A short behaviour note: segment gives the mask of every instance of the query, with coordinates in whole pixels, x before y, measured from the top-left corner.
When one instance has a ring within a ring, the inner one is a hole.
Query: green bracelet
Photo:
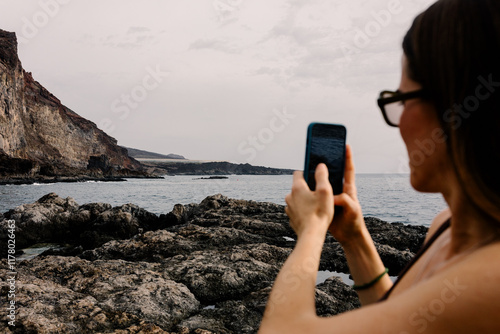
[[[368,289],[369,288],[376,284],[383,276],[389,272],[389,268],[385,268],[384,272],[375,278],[375,279],[368,283],[361,285],[353,285],[352,288],[357,291],[360,290]]]

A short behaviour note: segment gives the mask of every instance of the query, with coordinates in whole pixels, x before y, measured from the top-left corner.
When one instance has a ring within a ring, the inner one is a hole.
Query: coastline
[[[123,182],[127,179],[162,179],[166,176],[186,175],[195,176],[209,176],[213,179],[219,179],[224,176],[235,175],[292,175],[294,170],[274,168],[259,166],[253,166],[249,164],[236,164],[223,161],[203,161],[189,160],[167,159],[139,159],[145,168],[144,172],[119,171],[108,175],[102,173],[76,174],[69,170],[67,174],[60,174],[51,176],[43,175],[39,175],[28,177],[13,173],[5,175],[0,175],[0,185],[22,185],[38,183],[42,184],[51,183],[72,183],[92,181],[107,182]]]
[[[15,222],[16,249],[24,248],[37,243],[48,242],[66,246],[48,250],[33,259],[17,262],[17,325],[40,332],[58,325],[56,333],[77,333],[89,330],[104,332],[126,329],[131,333],[155,329],[158,333],[228,333],[253,333],[257,330],[274,278],[295,244],[295,235],[289,226],[284,206],[272,203],[230,199],[221,195],[208,196],[199,204],[176,205],[170,213],[156,215],[130,203],[115,207],[105,203],[78,204],[71,198],[62,198],[52,193],[44,196],[34,203],[22,205],[5,213],[0,216],[2,228],[11,221]],[[428,228],[387,222],[367,217],[367,225],[385,264],[393,277],[406,264],[423,241]],[[333,315],[359,307],[356,293],[339,278],[332,277],[317,285],[317,308],[320,315]],[[349,273],[341,247],[332,237],[327,236],[319,270],[326,272]],[[52,300],[68,307],[52,308]],[[2,274],[6,274],[6,256],[3,257]],[[0,240],[6,239],[6,228],[1,229]],[[7,329],[2,322],[0,331]]]
[[[94,181],[97,182],[126,182],[126,179],[162,179],[162,176],[142,175],[134,175],[130,176],[106,176],[102,177],[82,176],[62,176],[46,177],[24,178],[11,177],[0,179],[0,185],[27,185],[31,184],[66,183],[73,183]]]
[[[241,164],[232,163],[227,161],[209,161],[187,160],[159,159],[140,159],[140,162],[147,167],[151,169],[153,174],[170,175],[168,176],[181,175],[213,175],[217,176],[226,175],[292,175],[294,171],[290,169],[275,168],[260,166],[254,166],[247,163]]]

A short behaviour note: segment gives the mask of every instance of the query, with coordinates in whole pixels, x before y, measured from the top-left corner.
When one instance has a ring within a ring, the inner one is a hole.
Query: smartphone
[[[308,128],[307,134],[306,155],[305,160],[304,177],[311,190],[314,191],[316,187],[315,177],[314,176],[317,165],[321,163],[325,163],[329,171],[329,180],[332,186],[335,195],[339,194],[343,192],[343,184],[345,161],[346,135],[346,130],[345,126],[337,124],[317,123],[311,123]]]

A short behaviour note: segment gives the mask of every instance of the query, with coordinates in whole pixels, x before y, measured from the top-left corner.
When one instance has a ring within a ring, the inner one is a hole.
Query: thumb
[[[327,166],[323,163],[322,163],[317,166],[315,173],[316,186],[316,190],[329,190],[331,189],[331,185],[329,181],[329,172]]]

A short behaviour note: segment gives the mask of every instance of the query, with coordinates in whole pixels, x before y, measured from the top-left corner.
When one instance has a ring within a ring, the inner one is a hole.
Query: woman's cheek
[[[412,130],[408,119],[408,112],[404,111],[401,117],[399,126],[400,134],[407,147],[407,148],[410,153],[410,148],[409,143],[410,145],[410,139]]]

